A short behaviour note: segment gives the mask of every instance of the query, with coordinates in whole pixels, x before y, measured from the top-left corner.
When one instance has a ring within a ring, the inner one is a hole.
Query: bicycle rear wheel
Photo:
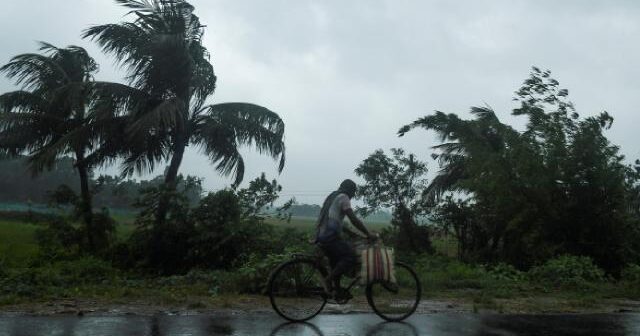
[[[314,317],[322,310],[325,305],[327,300],[323,286],[323,277],[319,269],[313,261],[309,260],[293,260],[284,263],[277,268],[272,275],[269,282],[269,295],[271,304],[273,308],[279,315],[288,320],[298,322],[305,321]]]
[[[366,290],[367,301],[377,315],[388,321],[402,321],[414,313],[418,306],[421,298],[421,284],[415,272],[407,265],[398,261],[395,265],[395,270],[396,284],[391,284],[378,281],[367,285]]]

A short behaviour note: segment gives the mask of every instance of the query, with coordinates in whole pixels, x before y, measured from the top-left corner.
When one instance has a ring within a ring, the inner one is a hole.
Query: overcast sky
[[[286,123],[287,163],[284,172],[278,177],[275,162],[246,150],[246,183],[264,171],[270,178],[277,177],[284,188],[283,197],[295,196],[299,202],[317,203],[344,178],[355,178],[353,170],[368,154],[379,148],[403,147],[427,161],[435,140],[433,134],[417,130],[400,139],[395,134],[400,127],[437,109],[468,117],[469,106],[489,104],[502,120],[517,126],[525,124],[523,119],[510,116],[513,93],[527,76],[532,65],[551,70],[563,87],[567,88],[578,111],[585,117],[607,109],[616,119],[608,135],[630,160],[640,158],[638,144],[640,92],[640,1],[520,1],[512,0],[472,1],[334,0],[311,1],[303,0],[192,0],[205,28],[204,44],[212,52],[212,60],[218,79],[218,88],[210,102],[244,101],[263,105],[278,113]],[[13,55],[36,51],[36,41],[46,41],[62,47],[71,44],[85,46],[101,65],[97,80],[121,81],[123,74],[92,42],[80,39],[80,32],[89,26],[131,19],[112,0],[3,0],[0,15],[0,63],[5,64]],[[218,176],[203,155],[192,149],[185,156],[180,172],[204,177],[205,189],[214,190],[227,186],[231,180]],[[15,89],[6,78],[0,78],[0,92]],[[428,166],[433,174],[438,168],[431,161]]]

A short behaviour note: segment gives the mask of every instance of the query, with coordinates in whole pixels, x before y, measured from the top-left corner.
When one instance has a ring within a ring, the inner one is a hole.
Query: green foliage
[[[492,279],[488,276],[486,271],[482,267],[459,262],[446,257],[431,255],[424,255],[415,260],[414,266],[425,287],[425,290],[429,291],[468,288],[477,289],[485,288]]]
[[[21,267],[26,267],[39,252],[38,244],[34,237],[34,233],[39,229],[39,225],[35,225],[16,221],[0,221],[0,259],[3,265],[8,268]]]
[[[503,263],[500,263],[488,268],[488,274],[493,278],[498,281],[503,282],[519,282],[525,280],[526,276],[524,272],[518,270],[510,264]]]
[[[239,292],[244,293],[259,293],[264,294],[269,277],[272,271],[280,264],[291,259],[293,254],[304,252],[298,247],[292,246],[287,248],[281,253],[270,253],[265,255],[255,254],[251,254],[245,263],[235,271],[238,275],[236,282]]]
[[[183,0],[141,2],[132,0],[123,0],[120,4],[130,9],[131,20],[127,22],[94,26],[84,31],[84,37],[93,39],[127,69],[129,84],[103,83],[96,88],[97,100],[117,111],[122,111],[129,122],[126,128],[127,140],[115,147],[117,153],[123,157],[123,172],[127,174],[152,170],[158,162],[170,161],[165,176],[165,182],[169,187],[175,182],[185,149],[190,144],[197,145],[209,158],[219,173],[236,177],[233,185],[238,186],[243,178],[245,167],[239,148],[243,146],[255,146],[258,151],[280,160],[279,171],[284,167],[284,123],[277,114],[264,107],[247,103],[226,103],[204,106],[206,100],[214,93],[217,79],[209,59],[209,53],[202,43],[204,28],[195,12],[194,6]],[[160,212],[156,221],[164,221],[164,215]]]
[[[80,196],[72,199],[75,193],[70,187],[53,194],[65,203],[73,204],[84,224],[87,237],[87,249],[93,253],[100,252],[105,246],[95,244],[94,238],[100,239],[106,232],[94,232],[92,216],[92,195],[88,185],[93,168],[114,157],[108,146],[112,139],[122,139],[119,135],[124,125],[119,117],[114,117],[115,111],[106,111],[100,108],[92,96],[94,84],[93,75],[98,71],[98,66],[94,59],[81,47],[73,46],[59,48],[41,41],[40,48],[41,54],[34,53],[22,54],[14,57],[0,70],[21,86],[21,90],[0,94],[0,153],[15,157],[28,152],[27,162],[30,171],[35,174],[51,169],[58,163],[58,159],[69,155],[73,156],[73,169],[78,172]]]
[[[141,209],[135,222],[137,228],[131,235],[125,245],[120,245],[115,248],[114,255],[120,257],[115,262],[119,265],[150,270],[164,274],[184,273],[193,266],[188,258],[191,247],[190,241],[194,237],[195,227],[193,222],[189,218],[189,211],[188,202],[184,194],[163,185],[157,187],[151,187],[143,191],[142,196],[135,204]],[[167,220],[161,223],[156,223],[155,216],[163,198],[167,201],[164,205],[167,212]]]
[[[515,100],[520,104],[511,114],[526,117],[528,122],[524,131],[519,131],[500,121],[494,111],[486,107],[472,107],[472,120],[461,120],[457,115],[436,112],[400,129],[400,136],[417,127],[435,131],[441,137],[434,156],[438,161],[441,169],[425,191],[426,199],[440,203],[434,214],[442,229],[453,232],[459,241],[459,256],[465,260],[495,263],[503,261],[523,270],[561,254],[590,256],[599,266],[616,275],[624,265],[637,259],[639,255],[637,220],[638,176],[638,170],[624,164],[619,148],[610,142],[604,134],[614,119],[606,112],[591,117],[581,118],[568,98],[568,91],[561,88],[549,72],[534,68],[517,93]],[[445,195],[461,197],[465,200],[441,199]]]
[[[251,254],[265,255],[269,253],[280,253],[289,244],[296,245],[305,239],[295,230],[276,230],[270,225],[264,223],[263,218],[254,212],[247,216],[247,209],[260,209],[262,204],[261,188],[254,188],[251,197],[246,197],[248,193],[244,188],[237,193],[232,190],[221,190],[204,196],[195,207],[191,208],[184,191],[178,191],[161,185],[147,190],[136,204],[141,208],[136,222],[137,229],[133,232],[127,242],[116,245],[111,251],[111,256],[116,264],[122,267],[133,269],[145,269],[165,275],[183,274],[196,267],[212,269],[229,269],[242,265]],[[167,220],[159,223],[154,219],[163,196],[167,201],[166,206]],[[267,194],[271,202],[277,198],[277,188]]]
[[[578,256],[565,255],[551,259],[542,265],[532,268],[528,273],[532,280],[558,287],[583,287],[589,283],[598,282],[603,282],[606,278],[603,270],[596,266],[591,258],[583,256]]]
[[[35,237],[39,247],[38,261],[48,262],[58,260],[65,260],[75,258],[81,255],[82,249],[82,231],[64,219],[60,219],[49,223],[46,227],[38,229],[35,233]]]
[[[193,210],[191,216],[195,224],[195,233],[191,240],[192,245],[190,256],[196,264],[214,268],[229,268],[251,243],[255,237],[249,225],[241,220],[241,210],[238,198],[234,192],[229,190],[222,190],[211,194],[203,198],[198,207]]]
[[[389,157],[381,150],[377,150],[368,157],[355,169],[355,173],[364,179],[366,183],[358,188],[358,197],[364,201],[365,206],[359,210],[364,215],[369,214],[384,208],[392,208],[393,216],[391,222],[393,227],[383,233],[387,242],[395,247],[400,254],[412,254],[426,252],[433,252],[429,229],[424,225],[418,225],[418,218],[426,215],[429,211],[427,204],[421,196],[427,187],[425,176],[427,172],[426,164],[416,159],[413,154],[407,154],[401,149],[395,149],[391,149],[393,157]]]
[[[117,275],[118,271],[114,269],[105,261],[92,257],[84,257],[75,260],[61,261],[36,267],[13,269],[7,271],[5,276],[0,279],[0,289],[3,294],[16,294],[22,296],[40,296],[58,288],[69,288],[80,285],[93,284],[100,283],[113,280]]]
[[[635,284],[640,284],[640,265],[636,264],[629,264],[624,269],[621,274],[621,280],[624,281]]]

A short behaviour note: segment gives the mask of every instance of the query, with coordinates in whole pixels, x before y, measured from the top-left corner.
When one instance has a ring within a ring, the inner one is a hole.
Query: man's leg
[[[346,242],[342,240],[335,240],[332,244],[332,255],[336,261],[335,266],[332,267],[332,271],[328,279],[328,280],[333,281],[334,288],[340,288],[340,282],[341,276],[349,271],[356,265],[357,261],[354,249]]]

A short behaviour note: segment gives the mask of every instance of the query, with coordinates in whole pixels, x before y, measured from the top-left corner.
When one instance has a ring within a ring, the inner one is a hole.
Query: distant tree
[[[50,170],[43,171],[36,176],[28,171],[28,157],[22,156],[14,156],[16,157],[0,159],[0,202],[15,203],[25,203],[30,201],[39,204],[43,204],[47,202],[47,192],[55,189],[60,185],[69,185],[75,192],[79,192],[79,180],[77,171],[74,166],[74,159],[67,157],[59,158],[53,165]]]
[[[92,198],[89,184],[93,167],[101,163],[87,159],[110,138],[118,138],[113,134],[121,125],[121,120],[110,118],[104,118],[91,112],[93,105],[92,96],[93,76],[98,69],[98,65],[83,48],[75,46],[61,48],[42,42],[40,49],[44,54],[24,54],[16,56],[7,64],[0,68],[0,72],[15,80],[23,89],[0,95],[0,151],[13,156],[27,154],[30,170],[36,174],[53,167],[58,158],[69,155],[73,156],[80,183],[80,201],[81,217],[85,226],[89,250],[94,251],[98,248],[94,242],[97,237],[107,233],[94,231],[93,224]]]
[[[530,76],[515,94],[520,106],[513,110],[513,115],[528,117],[525,131],[520,132],[501,122],[490,108],[472,108],[475,119],[463,120],[454,114],[434,113],[400,129],[400,136],[417,127],[435,131],[440,137],[442,143],[434,147],[442,169],[427,189],[427,196],[435,201],[448,192],[457,192],[468,197],[470,211],[466,211],[476,228],[473,247],[477,256],[486,260],[502,260],[524,268],[560,254],[589,255],[602,267],[614,273],[627,263],[637,258],[639,251],[633,247],[638,236],[637,220],[632,220],[630,201],[633,197],[632,191],[638,180],[631,167],[625,165],[617,147],[611,143],[604,134],[614,120],[607,112],[581,119],[572,103],[567,100],[568,91],[559,87],[558,81],[552,78],[549,71],[542,71],[534,67]],[[455,211],[459,211],[461,205],[445,202],[444,206]]]
[[[243,217],[257,217],[264,212],[266,207],[273,204],[279,197],[282,187],[276,180],[269,181],[263,172],[261,176],[255,179],[250,182],[248,188],[241,189],[237,192],[242,210]]]
[[[362,162],[355,170],[356,174],[364,179],[365,183],[359,187],[359,196],[365,203],[362,213],[367,214],[383,208],[391,208],[393,213],[392,224],[397,231],[395,244],[398,249],[413,253],[426,252],[433,252],[428,228],[424,225],[419,225],[420,219],[430,212],[427,204],[422,196],[427,186],[425,176],[428,170],[425,163],[417,160],[413,154],[407,154],[401,149],[391,149],[392,157],[387,156],[382,150],[377,150]]]
[[[184,0],[117,0],[119,4],[131,9],[136,18],[130,22],[94,26],[84,31],[84,37],[92,38],[108,53],[112,54],[128,70],[130,86],[105,83],[99,86],[100,100],[131,117],[132,123],[127,127],[128,139],[121,150],[124,155],[123,172],[128,175],[136,171],[152,170],[157,162],[169,161],[164,182],[168,189],[174,189],[185,149],[190,144],[201,149],[211,160],[222,175],[234,174],[236,186],[242,181],[245,166],[238,148],[244,145],[253,146],[260,152],[280,159],[280,171],[284,164],[284,123],[277,114],[263,107],[247,103],[227,103],[205,106],[205,100],[214,93],[216,80],[207,49],[202,44],[204,27],[194,13],[194,7]],[[157,224],[164,220],[167,206],[159,206],[156,218]],[[168,203],[167,197],[162,197],[161,204]]]

